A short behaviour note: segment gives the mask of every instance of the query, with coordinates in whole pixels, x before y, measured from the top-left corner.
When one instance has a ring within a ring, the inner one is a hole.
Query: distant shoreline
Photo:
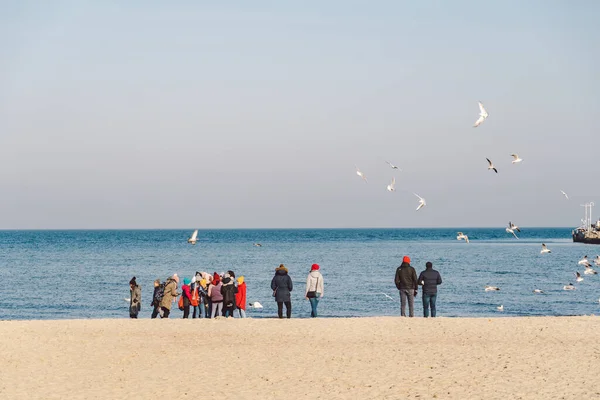
[[[440,229],[455,230],[475,230],[498,229],[505,229],[505,226],[492,226],[488,227],[402,227],[394,228],[384,227],[380,228],[376,227],[369,227],[363,228],[357,227],[341,228],[50,228],[22,229],[0,228],[0,232],[45,232],[43,231],[58,232],[80,231],[84,232],[113,231],[192,231],[195,229],[201,231],[322,231],[353,230],[386,230],[395,231],[420,229],[421,230],[436,230]],[[576,227],[569,226],[561,227],[549,226],[533,227],[521,226],[520,228],[525,230],[530,229],[568,229],[572,230]]]

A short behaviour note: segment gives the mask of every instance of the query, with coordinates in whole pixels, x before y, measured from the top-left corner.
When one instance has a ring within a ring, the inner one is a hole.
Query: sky
[[[600,146],[598,123],[600,104],[600,2],[544,0],[488,2],[472,1],[350,1],[260,2],[154,1],[30,1],[0,2],[0,229],[215,228],[478,227],[504,226],[510,220],[521,226],[577,226],[584,213],[581,203],[600,200],[597,182]],[[477,102],[482,100],[490,115],[479,128],[471,127],[479,114]],[[428,205],[417,213],[415,192],[426,199]],[[395,175],[397,191],[390,194],[385,187]],[[518,153],[524,162],[512,166],[510,154]],[[355,165],[369,178],[366,184],[355,174]],[[499,174],[487,170],[487,157],[495,163]],[[395,172],[385,164],[386,159],[403,169]]]

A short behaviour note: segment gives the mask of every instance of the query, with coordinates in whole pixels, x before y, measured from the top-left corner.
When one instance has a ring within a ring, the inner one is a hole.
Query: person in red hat
[[[395,279],[395,284],[400,293],[401,303],[401,316],[406,316],[406,305],[408,302],[409,314],[410,317],[414,317],[414,297],[417,295],[418,283],[416,272],[414,268],[410,264],[411,259],[407,256],[404,256],[402,263],[396,270]]]
[[[317,308],[319,299],[323,297],[324,287],[323,277],[319,270],[320,270],[319,264],[313,264],[307,278],[306,285],[305,294],[305,298],[309,300],[311,305],[311,317],[316,319],[317,315]]]

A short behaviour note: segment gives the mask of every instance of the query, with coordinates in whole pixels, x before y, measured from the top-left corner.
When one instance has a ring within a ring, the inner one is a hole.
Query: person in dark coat
[[[291,318],[292,309],[291,304],[291,295],[290,293],[293,289],[293,285],[291,277],[288,274],[287,268],[282,263],[275,271],[275,275],[272,280],[271,287],[274,296],[278,306],[278,317],[283,319],[283,306],[285,303],[286,311],[286,315],[288,319]]]
[[[235,296],[239,289],[235,286],[234,281],[231,277],[229,273],[226,273],[223,278],[222,283],[221,289],[221,293],[223,297],[223,313],[224,317],[228,317],[233,318],[234,311],[236,302],[235,301]]]
[[[436,308],[437,288],[442,282],[440,273],[432,268],[432,262],[426,262],[426,270],[421,272],[418,279],[418,283],[423,286],[422,301],[423,299],[423,312],[426,319],[429,315],[429,307],[431,310],[431,317],[436,317]]]
[[[141,286],[137,284],[135,275],[129,282],[130,288],[130,308],[129,306],[130,318],[137,319],[139,312],[141,309]]]
[[[397,268],[395,278],[395,285],[400,292],[401,302],[401,316],[406,316],[405,312],[407,302],[409,309],[409,316],[414,318],[414,296],[417,296],[418,282],[416,272],[414,268],[410,264],[410,259],[408,256],[404,256],[402,264]]]

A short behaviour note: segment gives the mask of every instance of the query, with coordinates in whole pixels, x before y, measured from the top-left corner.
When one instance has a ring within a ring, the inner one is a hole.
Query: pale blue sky
[[[522,226],[576,226],[584,213],[579,204],[594,199],[600,207],[598,176],[600,85],[600,2],[590,1],[387,1],[228,2],[220,5],[199,1],[98,1],[1,1],[0,11],[0,228],[186,228],[500,226],[512,220]],[[477,100],[484,102],[491,116],[480,128],[471,128],[478,114]],[[396,194],[384,190],[394,173],[383,161],[387,159],[399,165]],[[413,190],[427,199],[427,207],[417,213]],[[519,166],[510,165],[510,153],[518,152],[524,160]],[[355,163],[369,177],[366,185],[354,174]],[[500,174],[487,171],[486,157],[492,158]],[[560,188],[571,195],[570,202],[561,197]]]

